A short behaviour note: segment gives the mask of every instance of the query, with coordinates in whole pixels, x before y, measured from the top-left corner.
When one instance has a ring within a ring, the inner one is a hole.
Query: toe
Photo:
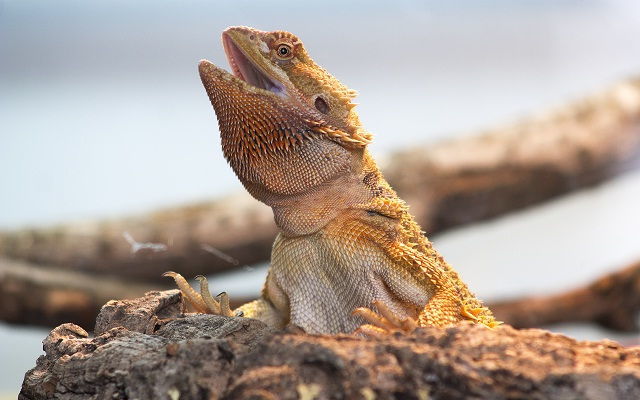
[[[208,313],[217,315],[221,314],[221,310],[220,305],[212,296],[209,290],[208,283],[207,279],[203,275],[198,275],[195,279],[199,282],[200,286],[200,295],[202,299],[206,306]]]
[[[202,313],[206,313],[207,308],[203,300],[199,294],[192,288],[183,276],[179,274],[172,271],[168,271],[163,274],[163,276],[173,278],[176,284],[187,301],[196,311]]]

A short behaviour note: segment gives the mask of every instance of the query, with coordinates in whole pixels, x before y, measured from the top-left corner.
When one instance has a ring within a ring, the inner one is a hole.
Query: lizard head
[[[272,206],[274,195],[284,196],[301,193],[354,171],[372,137],[363,128],[354,109],[355,92],[347,88],[310,58],[300,39],[290,33],[281,31],[267,32],[245,27],[230,27],[222,33],[222,41],[232,74],[204,60],[199,63],[199,70],[201,78],[218,118],[224,154],[243,184],[256,198]]]
[[[267,32],[245,27],[230,27],[222,33],[222,41],[226,55],[234,75],[243,80],[249,85],[266,90],[279,97],[297,105],[304,110],[318,122],[322,122],[335,128],[349,133],[364,134],[363,129],[354,108],[356,104],[352,101],[358,94],[345,86],[310,58],[301,40],[292,33],[281,31]]]

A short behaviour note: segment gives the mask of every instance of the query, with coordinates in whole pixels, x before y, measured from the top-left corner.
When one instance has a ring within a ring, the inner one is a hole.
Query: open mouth
[[[279,95],[283,95],[285,91],[284,86],[272,79],[265,74],[255,65],[251,61],[233,41],[228,35],[223,34],[223,44],[224,50],[233,73],[237,77],[252,86],[272,92]]]

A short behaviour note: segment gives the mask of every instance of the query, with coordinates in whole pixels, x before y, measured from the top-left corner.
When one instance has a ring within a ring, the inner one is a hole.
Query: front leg
[[[463,319],[458,306],[456,299],[451,297],[450,293],[440,291],[435,294],[427,303],[416,319],[411,317],[399,317],[383,303],[379,301],[374,301],[373,304],[377,309],[377,313],[371,309],[362,307],[354,310],[353,314],[364,318],[368,323],[361,326],[355,332],[361,333],[367,336],[384,336],[394,332],[401,332],[410,333],[420,326],[427,326],[442,327],[454,324]]]
[[[219,295],[217,300],[212,297],[208,287],[208,282],[205,277],[200,275],[196,277],[200,284],[200,289],[199,293],[195,291],[182,275],[169,270],[162,275],[173,278],[176,284],[185,298],[187,302],[196,312],[227,316],[235,316],[236,314],[230,309],[228,296],[225,291]]]
[[[232,317],[242,317],[258,319],[270,327],[276,329],[282,329],[288,321],[288,314],[285,314],[275,306],[285,297],[271,281],[268,276],[266,286],[263,292],[262,297],[256,300],[246,303],[234,310],[230,309],[228,295],[224,292],[214,298],[209,291],[207,278],[200,276],[196,277],[200,284],[200,291],[195,291],[182,275],[169,271],[162,275],[173,278],[176,284],[189,305],[198,313],[202,313]],[[275,303],[270,300],[269,295],[274,295],[277,301]]]
[[[361,317],[369,322],[356,329],[355,333],[360,333],[369,336],[380,337],[395,332],[401,332],[410,333],[420,326],[444,327],[455,324],[463,320],[469,320],[493,329],[503,323],[492,319],[488,321],[482,318],[482,314],[488,311],[485,307],[475,307],[462,304],[447,291],[440,291],[429,300],[419,315],[417,320],[411,317],[400,318],[382,302],[374,300],[373,305],[378,309],[377,313],[369,308],[361,307],[354,310],[353,314]]]
[[[356,308],[352,314],[363,318],[369,324],[364,324],[357,328],[354,333],[359,333],[368,336],[374,336],[378,337],[387,335],[394,332],[400,332],[411,333],[417,328],[418,324],[415,318],[409,317],[400,318],[382,302],[374,300],[373,305],[378,311],[378,313],[369,308],[363,307]]]

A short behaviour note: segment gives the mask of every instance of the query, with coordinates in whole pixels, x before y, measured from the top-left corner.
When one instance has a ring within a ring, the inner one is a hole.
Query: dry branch
[[[335,336],[314,336],[286,333],[273,333],[256,320],[205,315],[180,316],[181,299],[177,291],[148,293],[145,298],[132,301],[109,302],[98,320],[95,337],[91,338],[77,325],[65,324],[53,330],[44,342],[45,355],[38,358],[36,367],[26,373],[19,399],[126,399],[313,399],[345,398],[386,399],[633,399],[640,398],[640,348],[625,348],[611,341],[581,342],[541,330],[517,331],[507,325],[493,330],[470,324],[463,324],[448,329],[422,328],[410,336],[395,335],[382,339],[365,339],[347,335]]]
[[[17,261],[0,258],[0,320],[11,323],[38,325],[50,327],[69,321],[73,321],[84,326],[91,326],[103,304],[113,298],[135,298],[154,288],[158,289],[160,285],[151,286],[114,279],[97,278],[81,272],[61,270],[53,267],[44,268]]]
[[[411,207],[412,212],[428,233],[497,216],[535,204],[577,189],[594,185],[633,167],[637,167],[640,150],[640,77],[618,84],[603,92],[566,105],[541,115],[476,136],[452,141],[425,148],[417,148],[393,155],[384,174]]]
[[[538,327],[563,322],[591,322],[612,330],[631,332],[636,332],[640,329],[638,318],[640,311],[640,261],[619,271],[604,276],[586,286],[560,294],[541,297],[533,297],[495,303],[490,306],[497,318],[505,321],[517,328],[525,328]]]
[[[390,182],[410,205],[419,222],[429,234],[458,225],[489,218],[544,201],[572,190],[598,183],[627,169],[640,153],[640,79],[629,79],[593,96],[571,103],[552,112],[476,136],[397,153],[390,158],[391,162],[384,170]],[[213,273],[243,265],[268,260],[275,230],[270,210],[247,195],[239,195],[215,201],[160,211],[136,217],[66,225],[50,229],[35,229],[0,234],[0,255],[37,263],[148,280],[159,280],[161,272],[170,269],[188,276]],[[166,244],[166,251],[160,251],[162,246],[134,246],[135,254],[124,236],[126,231],[136,241]]]
[[[52,265],[71,270],[108,274],[115,277],[162,282],[161,274],[168,270],[178,271],[188,277],[234,268],[240,265],[256,263],[267,259],[276,231],[270,208],[243,194],[231,196],[211,202],[163,210],[136,217],[69,224],[47,229],[32,229],[0,235],[0,254],[8,258],[20,259],[36,264]]]

